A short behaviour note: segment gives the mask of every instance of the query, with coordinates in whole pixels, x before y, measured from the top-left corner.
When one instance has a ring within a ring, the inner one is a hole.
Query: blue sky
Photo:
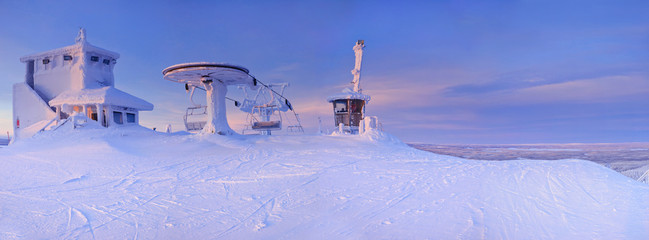
[[[154,103],[155,111],[142,113],[141,122],[144,126],[161,128],[171,122],[177,131],[181,128],[183,113],[189,102],[182,86],[162,79],[161,70],[173,64],[198,61],[226,62],[245,66],[263,82],[289,82],[291,86],[286,91],[308,132],[317,131],[317,118],[321,117],[326,127],[333,127],[332,110],[325,97],[339,91],[353,78],[350,72],[354,63],[353,45],[357,39],[364,39],[366,43],[361,82],[365,92],[374,98],[367,107],[367,114],[378,116],[385,130],[408,142],[443,143],[556,143],[579,142],[649,142],[649,1],[280,1],[114,1],[90,2],[68,1],[0,1],[0,132],[11,130],[11,85],[23,81],[25,66],[18,61],[21,56],[73,44],[79,27],[86,28],[89,43],[122,54],[115,68],[116,87]],[[243,123],[245,115],[232,107],[227,114],[235,131]],[[228,95],[241,97],[238,89],[230,88]]]

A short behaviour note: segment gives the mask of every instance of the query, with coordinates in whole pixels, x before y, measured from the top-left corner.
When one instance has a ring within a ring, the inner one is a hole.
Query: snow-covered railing
[[[65,119],[57,124],[52,130],[56,130],[65,124],[68,120],[68,118]]]
[[[46,130],[46,129],[52,125],[52,123],[56,122],[58,118],[58,116],[57,116],[53,118],[38,131],[38,132],[42,132]]]
[[[71,118],[73,124],[73,128],[75,129],[79,127],[83,126],[88,122],[89,118],[84,115],[79,114],[77,115],[73,115],[68,118]]]

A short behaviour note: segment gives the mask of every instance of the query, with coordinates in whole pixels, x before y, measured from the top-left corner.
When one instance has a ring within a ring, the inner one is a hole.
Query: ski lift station
[[[327,101],[333,104],[334,118],[335,127],[338,127],[338,132],[355,134],[358,133],[362,133],[367,128],[377,128],[377,121],[376,117],[365,117],[365,106],[370,101],[371,97],[362,93],[362,90],[360,85],[361,67],[364,45],[364,40],[358,40],[353,48],[355,55],[355,64],[354,68],[351,72],[353,76],[352,86],[344,88],[341,92],[328,97]]]
[[[120,54],[94,46],[87,42],[84,28],[80,30],[75,44],[65,47],[23,57],[19,60],[26,64],[25,82],[18,83],[13,86],[13,124],[14,136],[13,140],[30,137],[40,131],[55,129],[69,122],[76,127],[78,123],[70,120],[85,122],[94,122],[103,127],[139,124],[139,111],[149,111],[153,109],[153,104],[115,88],[113,69]]]
[[[242,133],[248,130],[253,130],[263,135],[270,135],[272,131],[282,130],[282,120],[281,112],[293,111],[297,124],[288,126],[288,131],[303,131],[298,117],[287,99],[282,95],[287,83],[277,84],[265,84],[250,75],[248,69],[240,66],[223,63],[195,62],[173,65],[163,70],[164,79],[185,84],[185,90],[190,92],[190,101],[192,105],[187,108],[184,118],[185,128],[190,132],[200,132],[212,134],[227,135],[237,134],[229,126],[226,115],[226,100],[232,101],[239,110],[248,113],[247,119],[248,124]],[[229,85],[238,86],[244,90],[246,97],[241,103],[226,96]],[[193,94],[198,89],[206,92],[206,105],[198,104],[193,101]],[[249,92],[256,92],[253,97]],[[279,87],[279,92],[274,89]]]
[[[164,79],[185,84],[187,88],[192,87],[192,93],[197,88],[202,87],[206,92],[207,103],[206,108],[207,117],[206,122],[202,128],[202,132],[223,135],[231,135],[236,133],[230,127],[227,120],[225,100],[229,85],[247,85],[251,87],[256,87],[257,83],[256,79],[249,75],[248,69],[238,66],[220,63],[197,62],[193,63],[186,63],[171,66],[163,70]],[[185,124],[187,127],[187,117],[185,117]]]

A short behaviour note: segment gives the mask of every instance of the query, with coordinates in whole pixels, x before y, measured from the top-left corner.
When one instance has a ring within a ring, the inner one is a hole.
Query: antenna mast
[[[361,65],[363,52],[364,44],[364,40],[358,40],[356,44],[353,48],[355,55],[356,59],[355,60],[355,66],[353,70],[350,72],[353,74],[354,78],[352,82],[353,86],[353,91],[355,92],[362,93],[362,90],[360,86],[360,81]]]
[[[75,39],[75,42],[78,43],[85,43],[86,41],[86,32],[84,28],[80,28],[79,31],[78,35]]]

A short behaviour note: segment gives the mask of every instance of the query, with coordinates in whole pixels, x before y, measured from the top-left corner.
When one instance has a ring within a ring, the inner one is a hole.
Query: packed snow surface
[[[372,132],[364,136],[233,136],[170,134],[151,131],[140,127],[73,129],[45,132],[7,147],[0,148],[0,239],[364,239],[649,239],[649,187],[592,162],[577,160],[540,161],[477,161],[439,155],[413,149],[384,133]]]

